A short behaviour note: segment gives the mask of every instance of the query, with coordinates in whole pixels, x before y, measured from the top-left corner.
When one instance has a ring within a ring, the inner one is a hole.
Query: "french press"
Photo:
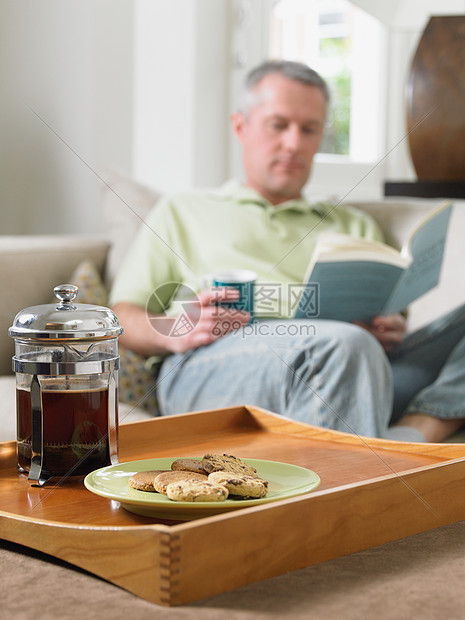
[[[8,334],[15,339],[15,354],[13,358],[13,369],[16,375],[17,463],[18,471],[28,473],[28,482],[39,487],[52,476],[81,476],[106,465],[117,463],[118,441],[118,372],[119,366],[118,337],[123,331],[115,314],[106,307],[73,302],[79,289],[69,283],[54,287],[57,303],[26,308],[17,314]]]

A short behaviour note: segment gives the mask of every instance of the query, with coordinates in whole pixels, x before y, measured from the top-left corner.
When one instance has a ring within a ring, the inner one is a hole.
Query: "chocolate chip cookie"
[[[223,485],[227,488],[230,496],[240,497],[241,499],[252,498],[261,498],[266,496],[268,488],[268,482],[260,478],[242,474],[237,474],[233,472],[220,471],[210,473],[208,477],[208,482]]]
[[[256,469],[235,456],[223,454],[224,455],[214,455],[208,454],[203,457],[202,462],[203,467],[209,474],[216,471],[225,471],[248,475],[254,477],[258,477]]]
[[[209,477],[205,474],[185,471],[174,471],[172,470],[161,473],[154,478],[153,484],[156,491],[166,495],[167,486],[171,483],[177,483],[190,481],[194,480],[207,481]]]
[[[174,460],[171,466],[171,469],[177,471],[188,471],[202,474],[207,475],[207,473],[203,467],[202,460],[200,459],[189,459],[182,458]]]
[[[222,485],[212,483],[208,481],[194,480],[174,482],[167,485],[166,491],[167,495],[170,499],[175,501],[198,502],[221,502],[226,500],[228,496],[228,491],[226,487]]]

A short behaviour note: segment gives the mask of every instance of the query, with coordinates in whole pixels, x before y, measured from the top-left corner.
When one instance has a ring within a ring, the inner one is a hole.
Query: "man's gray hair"
[[[255,91],[256,87],[263,78],[271,74],[279,74],[289,79],[298,81],[305,85],[317,87],[322,91],[327,103],[329,103],[330,95],[328,87],[324,79],[314,70],[305,64],[300,62],[283,60],[270,60],[264,62],[250,71],[246,77],[243,90],[239,100],[239,109],[243,114],[247,114],[251,109],[260,103],[261,99]]]

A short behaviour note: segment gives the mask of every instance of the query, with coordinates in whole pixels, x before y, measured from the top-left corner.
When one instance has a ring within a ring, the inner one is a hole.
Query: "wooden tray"
[[[120,426],[120,462],[159,457],[200,456],[209,451],[230,453],[241,457],[285,462],[309,468],[320,475],[321,485],[316,491],[296,497],[185,522],[164,521],[137,515],[123,509],[118,502],[97,496],[86,489],[82,480],[58,480],[41,488],[29,487],[25,476],[16,472],[16,442],[0,443],[0,538],[39,550],[83,568],[147,600],[164,605],[183,604],[290,571],[460,520],[465,518],[465,444],[411,444],[363,438],[300,424],[255,407],[237,407],[150,420]]]

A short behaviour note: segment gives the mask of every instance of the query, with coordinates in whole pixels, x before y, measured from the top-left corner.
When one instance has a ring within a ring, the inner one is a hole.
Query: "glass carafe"
[[[123,332],[116,316],[109,308],[73,302],[78,289],[71,285],[60,285],[54,289],[60,303],[29,308],[18,313],[9,332],[15,340],[15,355],[13,359],[13,368],[16,374],[16,397],[18,469],[26,473],[31,484],[40,485],[53,476],[82,476],[98,468],[117,462],[118,442],[118,336]]]

